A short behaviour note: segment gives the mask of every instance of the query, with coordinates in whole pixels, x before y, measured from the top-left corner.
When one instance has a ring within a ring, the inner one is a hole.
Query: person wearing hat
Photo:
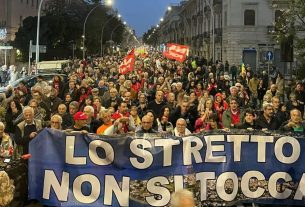
[[[89,132],[89,127],[88,129],[87,122],[88,116],[84,113],[80,111],[78,112],[76,112],[73,117],[74,121],[74,125],[68,128],[71,130],[74,131],[84,131]]]

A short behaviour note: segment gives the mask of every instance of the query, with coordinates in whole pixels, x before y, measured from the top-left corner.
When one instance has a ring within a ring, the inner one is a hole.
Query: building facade
[[[25,18],[29,16],[37,16],[39,3],[40,3],[40,0],[0,0],[0,29],[6,30],[7,31],[7,35],[6,39],[1,41],[13,41],[15,38],[15,34],[18,30],[21,25],[22,27],[22,23]]]
[[[204,56],[207,60],[220,60],[224,61],[228,60],[231,65],[233,63],[238,64],[243,63],[248,64],[254,69],[262,67],[266,67],[266,64],[273,64],[282,69],[283,65],[280,61],[280,46],[273,40],[272,35],[274,31],[274,23],[280,14],[280,10],[287,6],[284,0],[190,0],[183,1],[173,9],[167,11],[165,15],[164,20],[160,25],[160,43],[176,42],[190,46],[192,55]],[[269,51],[272,53],[272,61],[268,61],[267,55]]]

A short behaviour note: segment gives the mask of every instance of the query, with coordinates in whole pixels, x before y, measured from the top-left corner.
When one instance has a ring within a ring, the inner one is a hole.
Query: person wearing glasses
[[[51,129],[55,129],[60,130],[62,129],[62,117],[59,115],[56,114],[52,116],[51,119]]]

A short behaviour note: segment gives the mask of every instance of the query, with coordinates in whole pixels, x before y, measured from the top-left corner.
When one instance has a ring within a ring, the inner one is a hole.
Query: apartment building
[[[266,53],[271,51],[274,57],[271,63],[279,67],[284,67],[280,60],[280,47],[278,43],[274,41],[272,34],[274,30],[274,23],[281,13],[280,10],[287,6],[284,0],[190,0],[183,1],[173,9],[169,10],[165,13],[164,20],[160,25],[160,43],[175,42],[191,46],[191,55],[203,56],[209,60],[215,57],[215,60],[229,61],[229,63],[239,64],[243,62],[250,65],[255,69],[267,65]]]

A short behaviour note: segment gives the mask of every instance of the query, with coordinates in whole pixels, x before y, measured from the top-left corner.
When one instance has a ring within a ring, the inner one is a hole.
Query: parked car
[[[36,84],[37,80],[37,76],[42,76],[44,80],[50,84],[52,84],[53,80],[53,77],[57,75],[58,76],[60,76],[64,83],[65,81],[66,83],[68,76],[64,74],[51,73],[47,74],[48,73],[44,74],[40,74],[27,76],[23,78],[18,79],[12,83],[10,84],[14,89],[18,87],[19,83],[22,81],[24,82],[26,87],[29,88],[33,87]],[[6,87],[0,87],[0,93],[6,92],[8,86],[4,86]]]

